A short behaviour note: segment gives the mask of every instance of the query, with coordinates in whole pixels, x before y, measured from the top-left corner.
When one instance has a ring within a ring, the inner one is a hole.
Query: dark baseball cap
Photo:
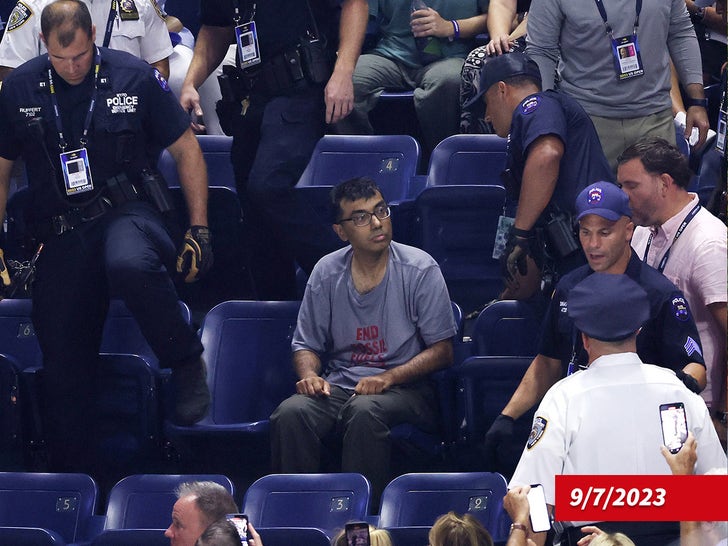
[[[536,63],[523,53],[519,52],[512,52],[493,57],[486,59],[480,70],[478,89],[478,93],[465,103],[463,107],[469,107],[481,98],[493,84],[515,76],[525,75],[534,78],[540,85],[541,79],[540,71]]]
[[[611,221],[617,221],[623,216],[632,217],[632,212],[629,205],[629,199],[626,193],[618,186],[611,182],[601,181],[590,185],[580,192],[576,199],[575,206],[577,222],[583,217],[590,214],[597,215]]]
[[[646,291],[627,275],[600,273],[591,274],[569,291],[567,298],[568,315],[580,331],[595,339],[609,342],[627,339],[646,323],[650,316],[649,300]]]

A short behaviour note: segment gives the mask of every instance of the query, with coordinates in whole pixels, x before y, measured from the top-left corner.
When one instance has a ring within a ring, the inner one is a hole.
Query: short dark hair
[[[53,31],[57,31],[57,38],[59,43],[62,47],[66,47],[72,43],[77,30],[80,29],[85,32],[88,38],[92,38],[92,33],[93,25],[90,13],[87,6],[79,0],[57,0],[47,5],[42,11],[41,16],[41,31],[47,43]]]
[[[331,211],[332,217],[335,222],[339,220],[343,212],[341,208],[341,202],[345,200],[351,202],[361,199],[368,199],[374,197],[377,192],[383,194],[372,178],[364,177],[358,177],[347,180],[332,188],[330,195]]]
[[[195,546],[240,546],[241,542],[241,537],[237,529],[234,524],[223,517],[215,521],[209,525],[195,543]]]
[[[524,87],[530,85],[535,85],[540,92],[542,89],[542,84],[540,79],[527,75],[518,75],[507,78],[502,81],[508,85],[514,87]]]
[[[215,482],[209,481],[197,481],[193,482],[186,482],[180,485],[176,490],[177,499],[189,496],[195,497],[195,502],[206,521],[204,523],[208,525],[230,513],[238,513],[238,508],[231,494],[221,485]]]
[[[687,158],[683,155],[677,147],[666,140],[658,137],[648,137],[640,140],[626,149],[618,158],[618,164],[622,164],[633,159],[638,158],[647,172],[653,175],[660,175],[664,173],[670,175],[678,186],[687,188],[692,175]]]

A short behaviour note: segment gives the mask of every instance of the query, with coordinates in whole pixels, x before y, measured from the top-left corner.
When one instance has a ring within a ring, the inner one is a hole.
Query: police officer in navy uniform
[[[94,46],[95,31],[87,7],[77,0],[60,0],[47,6],[42,13],[42,34],[49,53],[22,64],[7,79],[0,90],[0,212],[4,212],[12,162],[21,155],[26,164],[32,203],[30,209],[36,237],[42,242],[33,287],[33,323],[43,353],[45,424],[53,470],[87,470],[94,389],[94,374],[109,297],[124,299],[163,366],[172,368],[176,422],[189,425],[204,417],[209,404],[201,342],[182,316],[170,272],[177,268],[189,282],[209,269],[212,258],[207,220],[207,175],[201,152],[189,127],[189,119],[157,71],[131,54]],[[163,146],[176,158],[189,211],[190,226],[178,254],[161,212],[165,207],[165,185],[149,169]]]
[[[650,305],[649,319],[643,326],[637,338],[637,350],[642,361],[672,369],[692,391],[700,392],[706,385],[706,372],[698,331],[686,300],[681,291],[658,271],[642,262],[630,246],[634,225],[627,195],[614,183],[601,181],[588,186],[580,192],[575,201],[580,241],[588,263],[570,272],[560,280],[552,296],[541,330],[538,355],[534,359],[516,391],[486,435],[485,450],[488,457],[492,457],[512,440],[513,422],[539,401],[550,387],[563,377],[587,365],[587,358],[580,335],[568,310],[567,295],[572,288],[594,272],[626,275],[638,283],[646,292]]]
[[[595,130],[588,116],[577,103],[565,95],[551,90],[541,92],[541,79],[538,66],[523,53],[514,52],[491,59],[482,66],[477,94],[463,106],[467,107],[483,99],[486,106],[486,121],[491,123],[498,136],[508,137],[507,168],[503,176],[510,198],[517,200],[515,216],[502,257],[502,270],[507,289],[502,298],[526,299],[529,294],[519,290],[520,278],[529,275],[529,261],[543,267],[544,254],[541,250],[544,246],[556,275],[563,274],[585,262],[571,228],[574,198],[585,185],[598,180],[612,180],[614,176],[605,158]],[[535,282],[530,285],[536,288],[541,283]]]
[[[239,195],[243,206],[252,273],[258,299],[295,299],[294,258],[308,273],[319,258],[340,245],[329,227],[330,219],[317,217],[291,190],[306,167],[316,143],[323,134],[327,123],[335,123],[351,111],[354,97],[351,77],[361,48],[368,17],[367,0],[342,0],[339,14],[338,0],[205,0],[201,10],[201,28],[197,37],[194,54],[180,97],[182,106],[196,115],[203,115],[197,89],[222,60],[230,44],[237,43],[237,69],[224,68],[223,95],[218,111],[222,123],[228,122],[226,132],[234,137],[231,153]],[[338,49],[336,41],[336,16],[340,14]]]

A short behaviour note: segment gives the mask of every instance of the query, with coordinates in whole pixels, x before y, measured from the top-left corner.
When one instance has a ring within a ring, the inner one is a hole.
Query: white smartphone
[[[684,404],[680,402],[671,403],[659,405],[662,432],[664,445],[668,448],[671,453],[677,453],[687,439],[688,433]]]
[[[551,520],[546,502],[544,490],[542,484],[533,484],[527,494],[529,505],[530,520],[532,529],[535,533],[548,531],[551,527]]]

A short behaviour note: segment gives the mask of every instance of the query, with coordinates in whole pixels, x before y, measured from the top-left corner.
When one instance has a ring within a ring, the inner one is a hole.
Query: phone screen
[[[365,522],[353,522],[351,523],[347,523],[345,527],[347,546],[370,546],[369,524]]]
[[[548,531],[551,527],[551,520],[548,511],[543,486],[540,484],[531,485],[527,498],[529,503],[530,521],[533,532],[543,532]]]
[[[247,546],[248,544],[249,533],[248,532],[248,519],[247,515],[243,514],[227,514],[226,519],[234,524],[237,530],[240,537],[242,546]]]
[[[664,404],[660,405],[660,414],[663,439],[664,444],[671,453],[677,453],[687,439],[688,431],[684,404],[679,401],[674,403]]]

